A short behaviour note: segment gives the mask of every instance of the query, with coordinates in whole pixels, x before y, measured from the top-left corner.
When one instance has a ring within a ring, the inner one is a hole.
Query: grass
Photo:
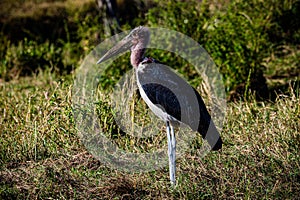
[[[56,76],[42,71],[39,75],[1,83],[1,115],[0,122],[1,126],[0,153],[1,159],[0,182],[0,197],[6,199],[66,198],[71,199],[99,198],[110,199],[148,199],[152,198],[177,199],[195,199],[236,198],[251,199],[255,198],[270,199],[290,199],[297,198],[300,186],[299,179],[300,174],[299,137],[299,129],[300,104],[299,95],[292,91],[287,95],[278,96],[275,102],[258,102],[253,99],[247,102],[229,102],[222,136],[224,140],[224,148],[219,152],[212,152],[202,159],[197,155],[197,151],[193,148],[177,161],[178,171],[177,170],[178,185],[175,189],[171,189],[169,184],[167,167],[156,171],[144,173],[132,174],[116,170],[110,169],[90,155],[80,141],[77,135],[72,115],[71,100],[72,78]]]

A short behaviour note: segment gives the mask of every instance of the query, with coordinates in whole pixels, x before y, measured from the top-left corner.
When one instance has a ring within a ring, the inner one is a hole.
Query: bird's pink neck
[[[136,68],[137,68],[141,61],[143,60],[144,56],[145,49],[138,49],[136,50],[132,50],[131,53],[131,58],[130,56],[131,61],[131,65]]]
[[[131,58],[130,56],[132,66],[136,68],[137,68],[141,61],[142,62],[144,58],[144,52],[145,54],[147,43],[148,45],[149,38],[143,38],[139,40],[138,43],[131,48]]]

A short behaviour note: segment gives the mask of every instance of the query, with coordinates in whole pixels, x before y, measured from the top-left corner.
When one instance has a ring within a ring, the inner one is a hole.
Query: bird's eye
[[[137,37],[138,35],[135,31],[133,34],[133,37]]]

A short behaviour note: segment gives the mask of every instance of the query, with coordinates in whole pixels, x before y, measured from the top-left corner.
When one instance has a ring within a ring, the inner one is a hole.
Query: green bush
[[[38,69],[42,69],[49,68],[53,66],[57,67],[62,65],[61,57],[63,50],[62,48],[58,48],[52,43],[46,42],[42,44],[39,44],[35,41],[25,38],[16,45],[9,42],[8,41],[5,53],[3,53],[3,61],[1,64],[1,69],[6,69],[1,72],[0,77],[5,79],[9,79],[21,75],[30,75],[38,71]]]
[[[225,85],[228,92],[236,90],[242,86],[242,92],[246,92],[248,88],[258,92],[261,97],[267,94],[266,81],[263,75],[264,68],[262,64],[264,59],[269,55],[272,46],[265,31],[267,29],[271,26],[268,16],[269,12],[262,12],[262,9],[267,7],[263,2],[255,1],[250,1],[244,2],[236,1],[229,5],[225,13],[218,13],[214,18],[214,23],[208,26],[205,36],[206,43],[204,45],[215,61],[224,77]]]
[[[223,7],[218,12],[215,8],[213,12],[210,7],[211,3],[206,2],[200,3],[198,1],[188,2],[179,1],[175,3],[170,1],[164,2],[160,1],[158,7],[150,10],[148,14],[148,18],[150,26],[161,26],[176,30],[190,36],[200,43],[209,53],[218,66],[220,71],[223,75],[225,85],[227,92],[234,90],[242,85],[242,94],[248,86],[255,90],[260,88],[251,83],[255,80],[259,80],[259,84],[264,87],[264,92],[266,92],[266,83],[263,74],[262,62],[264,58],[269,52],[271,45],[264,30],[270,25],[267,17],[261,10],[263,3],[256,1],[245,2],[235,1]]]

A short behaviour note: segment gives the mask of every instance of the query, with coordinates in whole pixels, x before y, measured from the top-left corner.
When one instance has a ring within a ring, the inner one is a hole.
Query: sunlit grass
[[[45,74],[41,72],[36,78],[23,78],[19,80],[5,83],[1,83],[1,88],[0,92],[2,97],[0,101],[1,109],[1,116],[0,120],[1,132],[1,163],[12,162],[24,162],[28,160],[40,160],[49,157],[58,156],[60,153],[60,149],[71,148],[76,144],[73,120],[72,117],[72,111],[69,106],[71,97],[70,86],[63,79],[59,80],[55,80],[51,74]]]
[[[32,198],[87,198],[91,197],[106,198],[123,198],[127,196],[131,198],[182,198],[186,199],[207,198],[296,198],[299,191],[299,151],[299,125],[300,107],[299,96],[292,92],[285,96],[278,96],[275,102],[260,102],[256,101],[229,103],[223,130],[224,148],[218,152],[211,152],[201,159],[195,148],[177,160],[177,176],[178,184],[175,189],[171,189],[169,184],[167,167],[151,172],[135,174],[130,174],[117,170],[110,169],[105,165],[94,158],[86,151],[77,134],[73,119],[70,99],[71,95],[72,81],[68,78],[63,79],[47,73],[42,73],[34,78],[23,78],[11,82],[1,83],[1,144],[0,148],[1,164],[0,179],[1,177],[0,192],[1,197]],[[117,139],[120,145],[134,151],[138,144],[126,143],[128,136],[120,134]],[[162,143],[149,144],[150,148],[159,148]],[[115,134],[114,129],[107,128],[107,134]],[[101,114],[108,117],[112,114],[106,111]],[[147,139],[142,143],[147,146]],[[116,123],[108,121],[107,125]]]

